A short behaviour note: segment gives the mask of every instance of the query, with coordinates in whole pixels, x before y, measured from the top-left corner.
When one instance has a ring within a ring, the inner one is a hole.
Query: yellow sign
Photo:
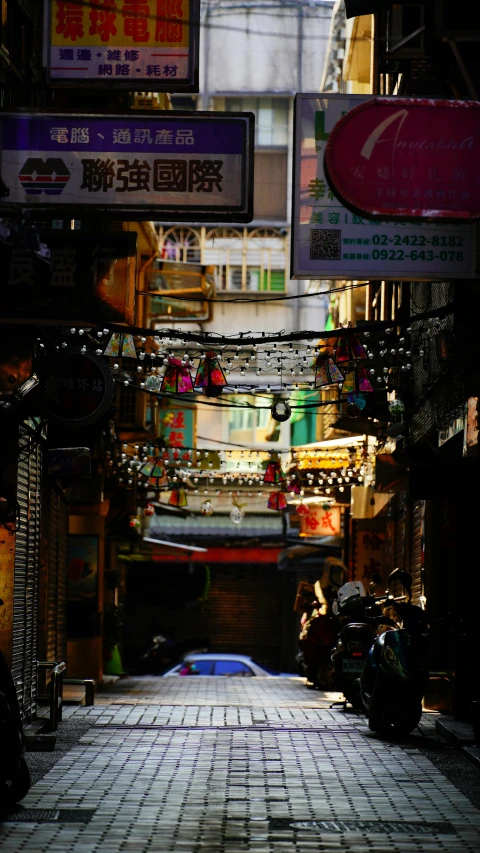
[[[140,80],[154,84],[157,89],[168,80],[168,91],[184,90],[194,84],[198,63],[196,59],[198,0],[95,0],[72,2],[61,0],[50,0],[50,80],[105,80],[126,85]]]

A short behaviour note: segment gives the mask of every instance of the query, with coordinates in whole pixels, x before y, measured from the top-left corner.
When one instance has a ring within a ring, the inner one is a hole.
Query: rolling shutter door
[[[65,498],[53,485],[50,490],[49,548],[48,553],[48,583],[47,606],[47,630],[46,655],[48,661],[65,661],[66,651],[66,590],[68,527],[68,509]]]
[[[395,525],[394,548],[394,568],[404,569],[406,556],[405,552],[406,544],[405,532],[406,518],[405,496],[402,494],[397,495],[397,505],[394,519]]]
[[[412,576],[412,603],[419,605],[421,597],[423,593],[422,560],[423,514],[424,516],[424,501],[420,501],[415,503],[412,509],[411,520],[411,534],[410,565],[408,568]]]
[[[40,500],[41,452],[39,444],[30,440],[30,433],[24,427],[20,427],[19,444],[20,452],[17,470],[17,499],[19,510],[19,523],[15,541],[12,671],[23,720],[31,720],[35,715],[37,635],[39,575],[40,523]]]

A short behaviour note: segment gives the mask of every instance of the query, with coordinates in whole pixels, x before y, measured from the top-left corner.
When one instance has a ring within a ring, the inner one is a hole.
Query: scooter
[[[360,689],[360,677],[366,662],[369,651],[376,638],[376,633],[373,627],[368,624],[366,616],[366,606],[369,601],[362,583],[358,581],[345,583],[338,591],[337,598],[333,603],[332,608],[333,612],[341,618],[342,624],[335,647],[332,652],[331,657],[335,675],[335,688],[344,694],[346,700],[355,708],[362,708],[362,699]]]
[[[379,601],[371,608],[371,615],[381,627],[387,627],[376,639],[370,651],[360,679],[361,696],[368,719],[370,729],[382,735],[406,736],[419,724],[422,712],[422,700],[429,678],[429,658],[428,621],[425,612],[419,607],[411,603],[411,592],[412,578],[407,572],[396,569],[389,575],[389,585],[397,580],[406,592],[406,601],[400,601],[387,594],[382,600],[382,615],[378,615]]]
[[[3,655],[0,650],[0,802],[0,806],[9,806],[21,800],[28,793],[30,786],[30,775],[25,759],[25,742],[22,723],[15,688],[11,674]]]

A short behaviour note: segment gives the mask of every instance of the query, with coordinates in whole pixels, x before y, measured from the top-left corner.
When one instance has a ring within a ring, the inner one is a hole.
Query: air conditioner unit
[[[240,291],[242,288],[242,267],[230,267],[227,282],[227,289]],[[247,268],[246,273],[246,289],[250,291],[258,291],[260,286],[260,271],[257,269],[251,269]]]

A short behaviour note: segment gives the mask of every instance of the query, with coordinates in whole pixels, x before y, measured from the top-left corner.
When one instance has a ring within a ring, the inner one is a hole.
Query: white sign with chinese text
[[[50,81],[72,84],[80,79],[84,83],[108,83],[109,87],[135,88],[140,83],[144,91],[198,91],[198,52],[199,0],[91,0],[87,2],[64,2],[60,0],[50,0],[46,3],[47,25],[50,40],[48,69]]]
[[[295,149],[293,202],[291,276],[295,279],[356,279],[432,280],[455,278],[471,278],[476,276],[476,227],[472,224],[453,225],[440,223],[371,221],[348,210],[335,197],[327,182],[324,167],[324,151],[330,132],[340,117],[370,96],[329,94],[297,94],[295,101]],[[388,174],[385,174],[385,193],[397,191],[389,187]]]
[[[337,536],[341,535],[341,509],[337,506],[329,506],[325,508],[321,506],[309,505],[308,511],[300,515],[300,535],[314,537]]]
[[[1,174],[8,191],[1,204],[40,208],[52,206],[89,207],[134,211],[140,216],[181,219],[203,218],[212,221],[250,221],[252,217],[253,183],[253,114],[189,113],[169,112],[146,116],[140,114],[108,116],[61,114],[6,114],[1,117],[2,133]]]

